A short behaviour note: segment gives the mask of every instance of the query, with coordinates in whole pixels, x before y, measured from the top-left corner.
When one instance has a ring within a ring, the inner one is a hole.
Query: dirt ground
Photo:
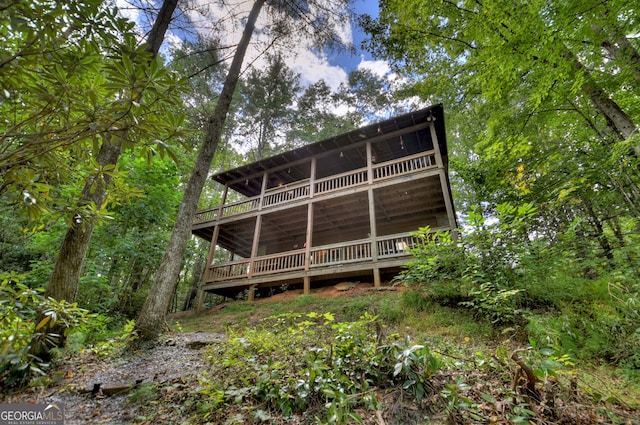
[[[195,377],[206,369],[202,353],[198,348],[223,336],[219,334],[200,332],[176,333],[165,336],[158,345],[141,349],[113,358],[100,358],[96,355],[87,353],[61,363],[54,371],[54,379],[60,379],[55,385],[45,388],[30,388],[20,392],[3,397],[2,403],[54,403],[64,406],[66,420],[64,425],[97,424],[130,424],[134,422],[144,423],[144,406],[131,402],[129,396],[136,386],[152,383],[163,385],[180,385],[181,383],[196,382]],[[172,423],[168,417],[165,423]]]

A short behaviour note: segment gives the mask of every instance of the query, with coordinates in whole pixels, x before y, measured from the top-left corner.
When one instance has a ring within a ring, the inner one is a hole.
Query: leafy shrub
[[[489,320],[493,325],[508,326],[518,324],[522,318],[522,311],[517,308],[517,296],[523,290],[517,289],[507,289],[501,288],[493,282],[487,282],[480,284],[479,289],[470,291],[471,300],[466,302],[461,302],[460,305],[470,308],[475,311],[478,318]]]
[[[418,241],[411,251],[414,258],[398,278],[405,284],[420,288],[420,292],[441,305],[466,307],[472,309],[479,318],[485,319],[497,326],[512,325],[522,322],[523,316],[519,307],[525,294],[522,287],[522,277],[540,264],[541,256],[535,241],[529,238],[526,222],[537,210],[532,204],[524,204],[516,207],[505,203],[496,206],[496,219],[489,221],[477,207],[469,211],[467,219],[468,227],[460,241],[455,241],[451,233],[439,231],[432,233],[428,226],[413,233]]]
[[[452,235],[448,232],[439,231],[432,233],[430,227],[424,227],[412,233],[418,242],[410,250],[414,258],[400,274],[398,280],[409,287],[420,288],[420,292],[425,296],[442,305],[456,305],[460,302],[467,299],[467,290],[466,283],[463,279],[467,257],[465,247],[453,240]]]
[[[0,339],[1,343],[0,358],[0,389],[4,390],[25,384],[33,374],[44,375],[48,364],[31,354],[31,350],[34,344],[45,344],[50,347],[55,345],[60,335],[48,332],[49,325],[62,323],[68,332],[79,327],[88,322],[91,316],[86,310],[78,308],[76,304],[63,301],[57,301],[43,296],[43,289],[31,289],[20,282],[21,276],[6,274],[0,276]],[[45,317],[38,323],[34,323],[38,312],[42,311]]]
[[[404,390],[420,398],[428,391],[428,380],[440,365],[424,346],[411,347],[407,343],[384,345],[384,337],[379,319],[366,313],[356,321],[336,322],[333,315],[312,312],[304,314],[288,313],[264,319],[259,327],[230,331],[226,343],[210,348],[208,358],[211,363],[211,372],[200,379],[202,402],[209,410],[207,420],[215,420],[216,410],[227,405],[260,405],[264,418],[276,412],[287,416],[312,412],[318,422],[342,424],[362,421],[356,413],[357,409],[375,410],[379,408],[375,388],[394,385],[397,380],[403,380]]]
[[[131,346],[131,345],[137,338],[137,332],[135,329],[135,320],[129,320],[127,322],[116,336],[102,340],[96,341],[93,345],[89,347],[89,350],[101,357],[109,357],[119,353]]]

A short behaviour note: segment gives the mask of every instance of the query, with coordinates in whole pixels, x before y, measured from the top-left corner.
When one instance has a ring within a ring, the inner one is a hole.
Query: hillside
[[[240,423],[291,424],[334,423],[397,424],[455,423],[538,423],[549,424],[640,423],[638,400],[640,387],[607,367],[574,362],[567,356],[556,357],[545,347],[529,347],[517,329],[496,330],[472,317],[466,311],[433,305],[409,291],[372,291],[364,283],[346,292],[326,288],[306,297],[291,291],[253,303],[229,302],[200,315],[185,317],[171,323],[172,330],[157,345],[141,345],[126,351],[116,343],[64,356],[45,385],[7,396],[3,402],[55,402],[64,404],[69,424],[102,423],[118,424],[199,423],[224,424]]]

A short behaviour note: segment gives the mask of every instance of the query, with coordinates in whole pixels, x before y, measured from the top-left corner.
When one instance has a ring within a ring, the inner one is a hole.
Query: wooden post
[[[309,181],[310,185],[310,192],[309,196],[312,200],[315,194],[316,166],[317,168],[317,158],[313,157],[311,160],[310,173],[310,177]]]
[[[381,278],[379,266],[378,268],[377,266],[373,268],[374,286],[375,287],[380,287],[381,285]]]
[[[373,264],[374,284],[375,287],[379,287],[381,284],[379,269],[377,265],[378,257],[377,234],[376,224],[375,203],[374,194],[372,186],[373,182],[373,173],[372,150],[371,144],[369,141],[366,145],[368,176],[368,182],[369,186],[368,191],[368,207],[369,213],[370,231],[369,235],[370,237],[372,260]]]
[[[268,172],[263,173],[263,178],[261,190],[258,207],[258,211],[262,210],[265,193],[267,188],[268,178]]]
[[[256,286],[254,285],[250,285],[248,289],[248,300],[249,302],[253,302],[255,299],[255,294]]]
[[[454,238],[457,239],[457,232],[455,232],[456,226],[456,219],[455,217],[452,203],[446,176],[446,171],[443,169],[441,169],[439,175],[442,191],[447,213],[450,229]]]
[[[307,223],[305,247],[305,271],[309,270],[311,263],[311,249],[313,242],[314,209],[315,182],[316,174],[317,159],[314,156],[311,160],[310,178],[309,181],[310,186],[309,193],[310,200],[308,205],[307,218]],[[303,294],[306,295],[310,294],[311,284],[309,275],[303,278]]]
[[[310,278],[309,276],[305,276],[303,279],[303,294],[306,295],[310,294]]]
[[[256,222],[254,232],[252,247],[251,251],[250,266],[249,270],[248,277],[249,278],[253,277],[254,269],[254,265],[255,259],[257,255],[259,244],[260,234],[261,230],[262,214],[258,214],[256,217]]]
[[[305,270],[309,270],[311,261],[310,255],[311,248],[313,241],[312,242],[313,226],[313,219],[314,209],[313,202],[310,202],[307,207],[308,207],[307,216],[307,225],[305,243],[304,245],[305,249]]]
[[[436,131],[434,121],[431,121],[429,126],[436,156],[436,163],[439,169],[439,176],[448,219],[450,229],[453,233],[453,237],[457,239],[457,233],[454,231],[456,227],[456,221],[453,209],[450,192],[447,182],[447,177],[442,158]]]
[[[226,200],[228,192],[229,186],[227,183],[224,188],[223,194],[221,200],[220,206],[219,207],[217,216],[217,220],[221,220],[222,214]]]
[[[373,174],[372,147],[371,142],[368,141],[366,144],[367,169],[368,184],[371,185],[373,182]]]
[[[213,260],[215,253],[220,230],[220,226],[215,224],[214,230],[211,241],[211,245],[205,266],[205,269],[202,282],[198,292],[198,303],[196,309],[197,312],[201,311],[204,299],[203,288],[205,284],[208,280],[210,275],[210,270]]]
[[[440,149],[436,131],[434,121],[430,121],[430,125],[429,126],[431,138],[434,146],[434,148],[436,159],[436,163],[438,168],[444,168]],[[431,118],[434,119],[436,118]]]

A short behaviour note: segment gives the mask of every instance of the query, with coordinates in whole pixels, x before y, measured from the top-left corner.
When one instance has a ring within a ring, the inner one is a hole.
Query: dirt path
[[[144,423],[150,407],[157,419],[157,413],[163,406],[150,403],[132,403],[130,395],[135,384],[153,383],[177,387],[181,385],[190,386],[197,382],[196,377],[205,370],[203,354],[199,348],[224,336],[218,334],[203,332],[192,333],[176,333],[168,335],[158,345],[104,359],[98,358],[94,353],[75,357],[70,361],[63,363],[56,373],[60,381],[54,385],[46,388],[33,388],[4,397],[3,403],[55,403],[64,405],[66,421],[64,425],[97,424],[129,424],[133,422]],[[166,423],[172,423],[171,416],[167,411]],[[100,390],[92,393],[98,383]],[[116,394],[106,395],[112,392]]]

